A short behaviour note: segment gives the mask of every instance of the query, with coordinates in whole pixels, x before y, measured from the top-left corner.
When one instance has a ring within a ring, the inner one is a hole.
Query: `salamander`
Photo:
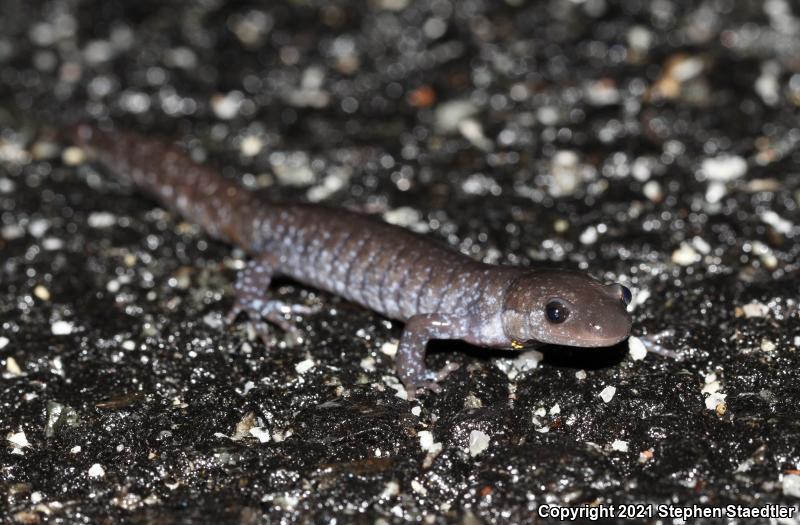
[[[232,323],[240,313],[247,315],[261,335],[268,330],[267,322],[295,333],[294,314],[308,314],[308,308],[270,298],[268,288],[277,275],[338,295],[405,324],[396,355],[396,373],[412,399],[420,388],[439,391],[438,383],[452,368],[431,372],[425,366],[426,346],[432,340],[461,340],[477,346],[515,350],[547,344],[587,347],[608,347],[628,338],[632,321],[626,307],[631,302],[631,291],[619,283],[605,284],[584,273],[568,270],[494,265],[481,262],[452,249],[444,243],[353,211],[303,203],[279,203],[262,199],[207,166],[194,162],[185,151],[164,141],[107,126],[84,124],[73,127],[71,135],[75,143],[92,152],[102,166],[130,177],[137,187],[202,227],[211,236],[241,247],[252,258],[236,276],[234,303],[226,319]]]

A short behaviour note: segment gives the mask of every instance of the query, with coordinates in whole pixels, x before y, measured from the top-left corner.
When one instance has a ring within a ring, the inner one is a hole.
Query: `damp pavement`
[[[648,510],[697,505],[795,509],[795,517],[771,522],[796,523],[800,494],[800,242],[800,59],[800,13],[792,2],[569,1],[527,2],[373,0],[368,2],[161,2],[7,0],[0,5],[0,487],[2,523],[512,523],[542,521],[543,508],[637,504]],[[302,321],[303,340],[291,340],[276,330],[268,351],[243,321],[225,327],[235,273],[245,256],[159,207],[61,138],[67,124],[101,118],[185,145],[194,157],[269,198],[298,199],[360,209],[433,237],[486,262],[578,268],[633,289],[634,338],[613,348],[587,350],[551,347],[518,355],[441,341],[430,346],[429,366],[460,365],[436,392],[409,403],[391,370],[401,326],[329,294],[284,281],[274,286],[275,295],[316,309]],[[662,354],[647,353],[640,343],[646,335],[661,334]]]

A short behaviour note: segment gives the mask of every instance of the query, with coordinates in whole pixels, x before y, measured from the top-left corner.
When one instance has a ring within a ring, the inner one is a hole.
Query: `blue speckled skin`
[[[242,247],[253,257],[237,278],[235,303],[228,318],[232,321],[242,311],[254,321],[259,332],[264,333],[266,320],[294,333],[295,329],[285,314],[307,312],[307,308],[268,299],[268,288],[275,275],[286,276],[304,284],[334,293],[405,324],[396,359],[397,372],[412,399],[418,386],[438,390],[437,383],[450,369],[435,374],[426,370],[424,359],[428,341],[438,339],[460,339],[479,346],[516,349],[549,343],[589,347],[613,345],[628,336],[631,324],[620,285],[605,285],[584,274],[571,271],[494,266],[478,262],[431,239],[363,215],[339,209],[305,204],[280,204],[262,201],[211,169],[196,163],[179,149],[159,141],[136,134],[84,125],[74,128],[74,141],[93,150],[102,164],[133,179],[137,186],[204,228],[211,235]],[[545,314],[546,306],[554,299],[570,311],[567,320],[554,325]]]

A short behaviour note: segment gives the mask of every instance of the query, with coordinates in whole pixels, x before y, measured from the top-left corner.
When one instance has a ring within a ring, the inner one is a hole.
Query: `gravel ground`
[[[461,1],[126,2],[119,0],[0,1],[0,372],[0,521],[4,523],[510,523],[553,520],[540,515],[557,506],[620,510],[611,504],[640,504],[651,522],[670,507],[740,505],[795,513],[774,523],[796,523],[800,497],[800,241],[800,9],[790,0],[681,2],[673,0]],[[270,352],[242,321],[229,329],[221,321],[232,302],[232,282],[245,257],[142,196],[61,138],[68,122],[103,119],[185,144],[195,157],[268,197],[299,199],[361,209],[436,238],[489,262],[577,268],[633,288],[634,336],[664,332],[665,356],[641,352],[638,337],[612,348],[588,350],[554,347],[519,355],[442,342],[432,345],[429,365],[460,364],[438,393],[407,402],[391,370],[401,326],[328,294],[282,281],[274,293],[319,309],[303,322],[305,339],[293,342],[277,331]],[[746,509],[727,515],[726,522],[745,522]]]

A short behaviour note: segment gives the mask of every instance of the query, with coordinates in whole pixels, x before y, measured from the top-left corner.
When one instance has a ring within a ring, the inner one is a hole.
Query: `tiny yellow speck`
[[[512,348],[516,350],[520,350],[520,349],[524,348],[524,345],[519,342],[515,340],[512,340],[511,343]]]

